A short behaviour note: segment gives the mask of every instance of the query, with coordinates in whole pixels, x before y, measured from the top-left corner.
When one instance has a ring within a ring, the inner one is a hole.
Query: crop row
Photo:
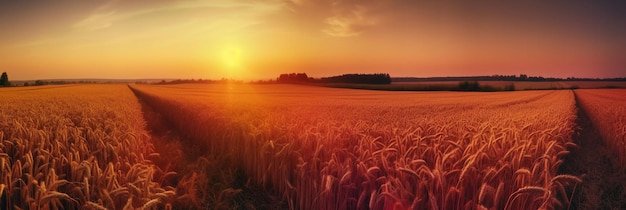
[[[605,89],[603,90],[576,90],[576,97],[581,108],[584,109],[592,122],[594,128],[598,130],[608,148],[612,148],[616,154],[614,154],[616,165],[624,166],[626,162],[626,91],[621,89]]]
[[[0,208],[5,209],[132,209],[140,207],[167,207],[176,197],[175,188],[166,184],[166,180],[177,173],[163,170],[153,164],[152,160],[160,155],[155,153],[145,126],[139,103],[132,93],[124,86],[95,86],[61,86],[53,88],[28,88],[12,89],[0,92],[3,102],[0,107]]]
[[[135,93],[147,102],[208,153],[228,158],[232,165],[244,171],[253,182],[278,191],[293,209],[422,209],[426,208],[459,209],[473,208],[488,209],[513,209],[568,208],[569,187],[582,182],[578,177],[556,174],[569,145],[575,146],[571,141],[574,125],[576,108],[572,91],[536,91],[505,93],[402,93],[381,94],[377,92],[348,90],[330,90],[322,88],[295,86],[259,86],[233,85],[229,87],[207,85],[201,86],[180,85],[167,87],[151,86],[133,86]]]

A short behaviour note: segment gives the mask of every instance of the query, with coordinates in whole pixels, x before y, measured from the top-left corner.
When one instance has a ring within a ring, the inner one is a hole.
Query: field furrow
[[[455,209],[473,208],[506,209],[567,208],[571,194],[566,187],[575,186],[582,180],[574,176],[556,174],[570,145],[576,118],[576,109],[572,91],[534,91],[506,93],[382,93],[374,91],[344,90],[314,87],[282,85],[268,86],[256,85],[175,85],[171,86],[132,86],[137,95],[148,103],[207,153],[226,157],[234,167],[239,168],[255,183],[278,191],[293,209],[377,209],[432,208]]]
[[[626,209],[626,169],[624,165],[626,148],[623,144],[626,140],[626,130],[623,125],[626,121],[626,106],[623,100],[626,96],[626,91],[622,90],[575,90],[576,99],[579,110],[579,116],[577,122],[579,128],[574,137],[574,142],[580,146],[572,149],[571,155],[566,158],[566,164],[562,167],[561,172],[579,175],[583,180],[583,185],[578,189],[573,197],[573,205],[579,209]]]
[[[626,90],[620,89],[615,90],[576,90],[576,94],[581,108],[587,112],[591,121],[595,128],[599,130],[600,134],[605,141],[606,144],[616,151],[617,164],[622,165],[626,164],[626,94]]]

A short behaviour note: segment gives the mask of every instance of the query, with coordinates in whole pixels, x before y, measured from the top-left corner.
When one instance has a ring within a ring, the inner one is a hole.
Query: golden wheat
[[[573,144],[571,140],[576,112],[573,93],[569,91],[533,91],[506,93],[425,93],[360,91],[281,85],[272,86],[246,85],[177,85],[173,86],[132,86],[136,94],[152,106],[207,153],[226,157],[233,167],[242,169],[252,181],[279,192],[292,209],[418,209],[439,208],[454,209],[477,208],[500,209],[525,209],[559,207],[568,195],[563,195],[561,186],[577,184],[580,180],[557,176],[560,159]]]
[[[125,85],[87,85],[85,86],[61,86],[46,88],[14,88],[0,91],[0,95],[5,102],[0,104],[0,175],[0,195],[3,199],[0,208],[5,209],[51,209],[64,208],[119,209],[123,207],[137,208],[151,202],[151,193],[164,187],[154,181],[161,177],[154,177],[154,166],[149,159],[153,151],[149,137],[146,131],[140,105],[130,90]],[[130,194],[127,189],[133,183],[141,187],[138,193]],[[168,197],[175,196],[169,193]]]
[[[607,148],[611,148],[616,154],[616,165],[622,165],[626,164],[626,105],[625,101],[626,97],[626,90],[620,89],[603,90],[576,90],[576,95],[580,106],[586,113],[589,117],[595,129],[597,129],[603,139],[607,143]]]

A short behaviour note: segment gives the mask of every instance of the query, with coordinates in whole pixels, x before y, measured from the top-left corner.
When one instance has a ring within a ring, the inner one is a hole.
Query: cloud
[[[195,19],[203,17],[211,17],[218,13],[238,13],[225,16],[230,17],[250,18],[252,16],[265,13],[276,10],[280,7],[275,4],[265,4],[253,1],[234,1],[224,0],[202,1],[146,1],[145,4],[139,4],[134,1],[122,1],[115,0],[106,3],[96,9],[89,15],[73,24],[72,28],[94,30],[104,29],[113,26],[116,22],[120,22],[138,17],[159,14],[173,14],[183,19]]]
[[[97,8],[90,14],[72,25],[72,28],[92,31],[106,29],[126,21],[150,16],[155,17],[162,14],[168,17],[174,17],[178,22],[174,22],[173,18],[167,19],[163,18],[164,24],[178,24],[187,21],[194,21],[198,19],[204,19],[208,25],[213,22],[226,19],[250,22],[262,22],[259,15],[282,11],[294,14],[302,21],[306,21],[316,26],[318,32],[334,37],[348,37],[359,36],[369,29],[380,24],[384,18],[377,10],[389,2],[377,0],[221,0],[199,1],[184,0],[172,1],[159,0],[149,1],[132,1],[115,0],[109,1]]]
[[[117,19],[119,19],[119,16],[116,16],[116,12],[114,11],[110,11],[112,12],[103,13],[99,13],[93,14],[82,20],[78,22],[73,25],[74,28],[84,28],[90,30],[95,30],[107,28],[111,26],[113,22]]]
[[[77,22],[72,25],[73,28],[82,28],[90,30],[97,30],[106,28],[110,27],[115,20],[120,18],[119,17],[115,8],[121,0],[110,0],[99,6],[90,14],[85,18]]]
[[[361,34],[372,27],[379,25],[382,21],[383,17],[375,12],[390,1],[372,0],[285,0],[285,4],[288,9],[296,13],[311,14],[316,14],[323,24],[322,32],[330,36],[337,37],[348,37],[357,36]]]
[[[346,14],[339,14],[326,18],[325,23],[329,26],[321,31],[331,36],[340,37],[347,37],[356,36],[360,35],[363,31],[369,27],[376,25],[378,23],[378,19],[375,17],[368,16],[366,8],[360,6],[356,7]]]
[[[296,5],[300,5],[304,3],[306,1],[304,0],[289,0],[287,1]]]

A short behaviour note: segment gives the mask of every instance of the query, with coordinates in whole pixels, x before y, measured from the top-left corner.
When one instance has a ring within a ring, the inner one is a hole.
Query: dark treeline
[[[453,77],[427,77],[423,78],[411,77],[404,77],[392,78],[392,82],[414,82],[437,81],[626,81],[626,77],[622,78],[582,78],[574,77],[560,78],[550,77],[532,76],[528,76],[524,74],[518,75],[504,75],[482,76]]]
[[[328,77],[319,79],[320,82],[325,83],[345,83],[368,84],[391,84],[392,80],[389,74],[379,73],[381,74],[346,74],[338,76]]]
[[[11,84],[9,81],[8,76],[6,72],[3,72],[0,78],[0,86],[4,87],[8,87],[12,85]]]
[[[197,80],[193,79],[178,79],[169,81],[163,80],[159,82],[154,83],[142,82],[136,82],[136,84],[211,84],[232,83],[243,83],[243,81],[236,80],[232,80],[223,78],[224,79],[218,80],[198,79]]]
[[[337,76],[318,78],[320,79],[308,77],[305,73],[291,73],[289,74],[282,74],[277,78],[276,82],[279,83],[342,83],[365,84],[391,84],[391,78],[389,74],[379,73],[381,74],[345,74]]]
[[[306,73],[290,73],[288,74],[282,74],[277,78],[276,82],[279,83],[300,83],[313,82],[314,79],[309,77],[308,77]]]
[[[41,80],[37,80],[31,83],[26,82],[22,85],[25,86],[32,86],[51,85],[56,85],[75,84],[94,84],[98,82],[85,80],[75,81],[71,81],[57,80],[49,81]]]
[[[445,90],[458,91],[476,91],[485,92],[506,91],[515,91],[515,87],[514,84],[510,84],[506,85],[502,88],[488,85],[481,85],[479,82],[475,81],[464,81],[459,83],[457,87],[453,87]]]
[[[4,71],[0,77],[0,86],[4,87],[21,86],[19,85],[26,86],[31,86],[52,85],[73,84],[83,84],[94,83],[90,81],[65,81],[61,80],[55,81],[51,81],[37,80],[33,82],[29,83],[30,82],[19,83],[17,82],[13,83],[9,82],[8,76],[9,75],[5,72]]]

